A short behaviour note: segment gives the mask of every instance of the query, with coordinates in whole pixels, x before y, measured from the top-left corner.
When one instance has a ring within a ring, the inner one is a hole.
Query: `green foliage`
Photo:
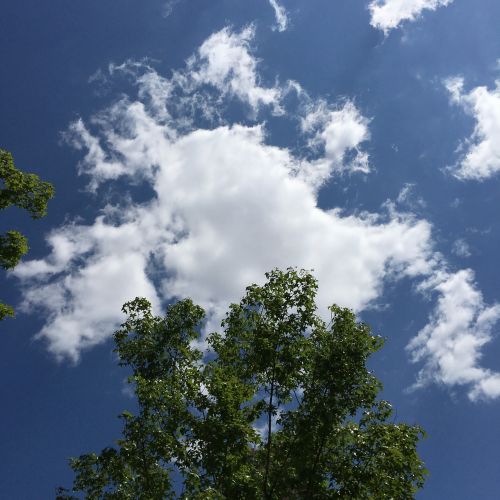
[[[54,194],[54,188],[50,183],[41,181],[37,175],[20,171],[15,167],[12,155],[7,151],[0,149],[0,178],[3,183],[3,187],[0,191],[0,209],[4,209],[12,205],[19,207],[28,211],[32,218],[37,219],[43,217],[46,213],[47,204]]]
[[[0,320],[1,320],[8,316],[11,317],[15,316],[14,315],[14,311],[12,307],[2,303],[0,303]]]
[[[54,196],[54,188],[50,183],[41,181],[37,175],[20,171],[16,168],[11,154],[4,150],[0,149],[0,210],[11,206],[15,206],[27,210],[33,220],[45,216],[48,200]],[[27,239],[17,231],[7,231],[4,235],[0,234],[0,266],[4,269],[12,269],[17,265],[20,259],[28,250]],[[15,314],[12,307],[0,303],[0,320]]]
[[[223,332],[210,334],[207,339],[210,349],[203,363],[203,352],[196,347],[204,317],[203,310],[186,299],[169,307],[164,318],[153,316],[148,300],[136,299],[123,307],[128,319],[115,334],[116,349],[122,365],[133,369],[129,381],[134,387],[139,409],[137,416],[125,411],[121,416],[124,426],[123,435],[114,448],[106,448],[100,455],[86,454],[70,461],[76,477],[71,493],[82,492],[88,499],[161,499],[165,498],[200,499],[322,499],[335,498],[358,499],[410,499],[423,484],[426,471],[415,449],[424,431],[418,426],[392,423],[390,403],[376,398],[382,384],[366,369],[367,358],[383,346],[383,338],[371,335],[367,324],[358,323],[350,310],[331,306],[331,321],[327,324],[316,314],[315,297],[318,283],[309,272],[290,269],[268,272],[265,286],[250,285],[240,304],[233,304],[222,324]],[[68,490],[60,489],[58,499],[73,498]],[[173,472],[181,482],[174,486]]]
[[[16,266],[23,255],[27,253],[28,249],[27,239],[23,235],[16,231],[8,231],[3,235],[0,234],[0,266],[4,269],[10,269]]]

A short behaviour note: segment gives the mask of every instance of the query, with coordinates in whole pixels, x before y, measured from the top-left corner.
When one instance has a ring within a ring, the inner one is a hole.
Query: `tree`
[[[54,188],[50,183],[41,181],[37,175],[20,171],[15,167],[12,154],[0,148],[0,210],[14,205],[27,211],[33,219],[42,218],[46,213],[47,204],[54,194]],[[14,268],[18,263],[20,259],[28,250],[27,238],[17,231],[10,230],[0,235],[0,266],[5,270]],[[0,302],[0,320],[15,314],[12,307]]]
[[[162,499],[166,498],[213,499],[311,499],[344,498],[408,499],[423,485],[426,471],[415,449],[424,431],[418,426],[392,423],[390,403],[376,399],[382,385],[366,367],[366,359],[383,345],[383,338],[372,335],[367,324],[357,322],[352,311],[333,305],[329,324],[317,316],[315,302],[317,282],[309,272],[289,269],[268,272],[266,285],[250,285],[240,304],[232,304],[222,324],[223,333],[211,333],[207,339],[210,348],[203,363],[203,352],[195,346],[202,328],[204,311],[188,299],[170,305],[164,317],[153,316],[148,300],[138,298],[124,305],[123,310],[129,317],[114,336],[121,365],[131,368],[130,382],[134,387],[139,409],[137,415],[123,411],[123,435],[115,447],[106,448],[99,454],[86,454],[69,461],[76,475],[71,493],[83,492],[88,499]],[[69,490],[60,488],[58,499],[74,498]]]

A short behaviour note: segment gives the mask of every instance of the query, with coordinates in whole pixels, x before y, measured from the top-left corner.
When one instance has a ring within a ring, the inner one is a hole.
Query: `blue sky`
[[[496,0],[314,0],[244,0],[50,1],[23,0],[4,6],[0,46],[2,77],[0,86],[1,146],[13,153],[18,167],[37,172],[58,190],[45,219],[34,222],[13,209],[0,214],[1,228],[18,228],[30,238],[30,253],[14,272],[0,277],[2,299],[17,306],[17,319],[2,322],[1,378],[0,497],[8,499],[52,498],[55,486],[72,483],[66,458],[110,445],[121,431],[117,413],[134,405],[123,389],[126,373],[117,367],[109,338],[121,319],[120,304],[138,295],[148,296],[158,310],[175,297],[190,296],[209,311],[209,328],[215,328],[229,302],[238,300],[249,282],[262,282],[264,272],[276,266],[313,268],[320,284],[319,303],[322,312],[332,302],[351,307],[388,341],[371,362],[401,420],[422,425],[429,435],[419,448],[431,474],[418,499],[498,499],[500,376],[498,334],[500,326],[500,268],[497,263],[500,234],[498,211],[500,154],[500,6]]]

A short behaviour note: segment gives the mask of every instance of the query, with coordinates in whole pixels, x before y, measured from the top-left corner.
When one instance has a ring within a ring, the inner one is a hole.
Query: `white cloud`
[[[460,238],[455,241],[454,242],[452,246],[452,252],[459,257],[464,257],[462,258],[470,257],[471,253],[470,248],[468,244],[464,239]]]
[[[120,305],[136,295],[167,298],[190,296],[218,317],[230,301],[237,300],[248,283],[262,280],[265,270],[292,265],[314,269],[322,284],[320,302],[324,311],[331,300],[360,310],[378,297],[385,277],[390,272],[413,275],[429,271],[430,229],[428,223],[395,216],[388,220],[378,216],[344,216],[338,211],[323,211],[316,206],[316,194],[312,187],[294,174],[300,160],[292,156],[288,150],[266,145],[263,126],[248,127],[236,125],[208,130],[196,130],[174,140],[149,134],[124,141],[118,137],[110,146],[123,163],[122,169],[110,168],[109,177],[125,174],[136,177],[138,161],[130,140],[142,145],[142,168],[149,173],[157,197],[143,205],[127,204],[98,218],[93,225],[68,225],[53,232],[49,239],[52,251],[46,259],[26,262],[16,269],[16,274],[27,286],[25,308],[42,307],[49,313],[49,319],[40,334],[56,355],[76,357],[82,349],[103,340],[120,320]],[[156,291],[148,272],[153,261],[165,277]],[[126,129],[142,132],[154,126],[139,128],[128,122]],[[95,163],[97,177],[101,178],[104,163]],[[93,155],[85,161],[89,171]],[[123,114],[131,121],[134,113]]]
[[[70,224],[52,232],[47,240],[53,251],[44,259],[26,262],[16,269],[16,275],[26,284],[25,309],[39,307],[48,311],[48,321],[38,336],[45,338],[55,355],[77,358],[82,349],[102,341],[120,320],[120,304],[137,295],[151,296],[158,305],[160,300],[189,295],[218,319],[230,301],[237,300],[248,283],[262,280],[264,272],[274,267],[296,266],[314,269],[324,284],[320,300],[324,310],[331,300],[360,310],[378,297],[387,273],[416,274],[429,271],[430,226],[424,221],[415,221],[405,216],[367,214],[360,216],[343,216],[340,211],[323,211],[317,207],[318,180],[310,182],[315,170],[326,164],[320,179],[324,183],[332,172],[353,167],[343,164],[346,151],[356,148],[369,137],[367,121],[351,102],[331,109],[324,103],[314,103],[305,95],[309,111],[302,127],[324,151],[314,161],[295,156],[289,150],[267,145],[264,124],[249,126],[237,125],[179,131],[169,101],[179,101],[179,89],[186,91],[187,98],[196,93],[194,84],[215,83],[221,94],[228,95],[225,74],[247,82],[239,98],[250,103],[258,85],[253,62],[242,65],[252,71],[241,70],[241,53],[231,59],[235,67],[218,71],[219,64],[209,56],[219,35],[223,46],[233,47],[234,35],[227,29],[209,38],[199,51],[200,61],[189,61],[188,70],[165,80],[144,64],[130,63],[110,69],[137,75],[138,100],[123,99],[90,120],[94,133],[81,121],[74,122],[67,137],[76,147],[87,150],[79,171],[89,176],[91,186],[95,191],[102,182],[122,178],[149,182],[157,195],[142,205],[125,200],[118,208],[107,207],[92,225]],[[159,269],[161,278],[152,279],[151,268]],[[247,31],[240,37],[246,41],[250,35]],[[289,84],[301,94],[300,86]]]
[[[227,27],[211,35],[188,60],[185,68],[174,72],[170,79],[164,78],[155,71],[147,59],[140,61],[128,60],[121,64],[110,64],[107,71],[111,77],[118,73],[129,76],[138,89],[140,102],[147,112],[153,115],[162,122],[170,122],[170,133],[191,128],[195,117],[200,115],[210,121],[221,121],[221,115],[230,98],[235,98],[248,105],[254,118],[262,108],[268,108],[278,115],[282,113],[281,100],[290,92],[303,92],[297,82],[289,82],[283,87],[276,84],[272,86],[263,86],[258,72],[259,60],[254,56],[251,44],[255,36],[255,28],[251,25],[236,33]],[[99,121],[98,115],[93,121]]]
[[[444,83],[450,94],[453,103],[460,106],[469,115],[475,119],[476,123],[472,136],[461,145],[465,150],[458,163],[452,170],[453,174],[459,179],[470,180],[482,180],[497,174],[500,170],[500,80],[496,82],[495,87],[490,90],[484,86],[476,87],[469,92],[464,91],[464,82],[462,78],[450,78]]]
[[[103,181],[146,182],[155,194],[141,203],[125,197],[119,206],[105,206],[93,223],[67,223],[47,236],[50,253],[43,259],[24,262],[13,271],[23,285],[25,311],[42,310],[46,321],[38,335],[57,357],[77,360],[83,350],[106,340],[122,320],[121,305],[136,296],[150,297],[157,312],[167,299],[188,296],[208,310],[211,330],[223,315],[229,302],[238,300],[250,282],[262,282],[264,272],[276,267],[296,266],[313,270],[320,281],[319,304],[322,312],[332,301],[360,311],[372,305],[382,294],[385,281],[405,277],[425,279],[426,287],[440,295],[434,316],[410,347],[416,359],[426,364],[419,382],[433,380],[451,385],[464,384],[472,386],[471,397],[496,397],[498,375],[479,367],[480,349],[491,337],[490,331],[499,306],[486,307],[469,271],[435,276],[444,263],[433,249],[430,223],[398,212],[390,202],[380,213],[346,215],[341,209],[323,210],[317,206],[318,188],[332,176],[344,171],[368,170],[367,153],[360,148],[369,138],[369,122],[349,100],[338,106],[312,101],[294,82],[288,84],[303,101],[304,112],[300,130],[315,152],[313,160],[292,153],[289,149],[268,144],[264,122],[251,125],[217,123],[197,129],[190,113],[195,109],[204,109],[233,95],[252,106],[263,106],[255,65],[248,58],[242,69],[240,57],[230,56],[234,69],[210,58],[217,36],[230,53],[238,36],[225,29],[208,39],[212,41],[188,63],[188,68],[166,80],[144,63],[113,66],[110,70],[129,73],[137,85],[137,98],[123,98],[87,122],[77,121],[70,128],[67,139],[86,153],[79,167],[95,191]],[[270,107],[284,105],[278,98],[286,93],[286,87],[276,89]],[[212,84],[220,94],[204,98],[203,88]],[[456,308],[464,316],[458,325],[453,314]],[[245,82],[234,91],[232,79]]]
[[[180,1],[181,0],[168,0],[163,4],[162,15],[165,19],[166,18],[170,16],[172,14],[175,7]]]
[[[374,27],[383,30],[386,35],[390,30],[398,27],[403,21],[413,21],[417,19],[424,10],[435,10],[439,7],[446,6],[453,2],[453,0],[372,0],[369,5],[369,9],[371,14],[371,20],[370,24]]]
[[[315,188],[319,187],[334,173],[341,173],[346,172],[350,173],[359,172],[366,174],[370,172],[369,157],[368,153],[361,148],[370,139],[369,120],[361,114],[352,101],[348,101],[340,106],[333,108],[324,101],[310,102],[306,106],[306,112],[301,120],[301,131],[310,137],[309,144],[312,150],[321,150],[322,156],[315,161],[303,162],[300,167],[299,176]]]
[[[409,344],[408,348],[415,362],[424,361],[424,366],[420,372],[417,388],[434,381],[448,386],[464,385],[470,388],[468,396],[472,399],[500,397],[500,374],[480,367],[481,348],[492,340],[494,324],[500,319],[500,305],[486,306],[481,292],[477,290],[472,271],[463,270],[455,273],[444,272],[437,274],[422,286],[439,294],[437,305],[430,321]]]
[[[261,105],[272,106],[279,112],[280,91],[277,87],[267,88],[260,86],[257,71],[257,61],[251,53],[250,44],[256,34],[253,26],[248,26],[239,33],[235,33],[226,28],[210,36],[200,47],[197,54],[188,61],[191,79],[198,84],[209,84],[215,86],[223,95],[233,95],[248,103],[256,112]]]
[[[284,7],[278,4],[277,0],[269,0],[270,4],[274,11],[276,19],[277,27],[278,31],[282,32],[286,30],[289,22],[287,13]]]
[[[426,201],[421,197],[415,195],[415,183],[405,183],[399,193],[396,200],[398,204],[409,209],[414,212],[417,212],[422,209],[426,207]]]
[[[54,231],[47,240],[52,249],[47,259],[28,262],[15,274],[24,281],[34,283],[26,290],[24,307],[31,310],[40,308],[47,313],[47,321],[37,337],[47,340],[50,351],[58,357],[68,357],[77,361],[81,350],[101,342],[108,338],[117,324],[118,314],[124,302],[135,296],[147,296],[158,307],[157,293],[147,275],[147,268],[149,247],[146,220],[140,227],[133,222],[124,221],[119,225],[110,225],[100,216],[92,226],[68,225]],[[141,217],[148,217],[144,212]]]

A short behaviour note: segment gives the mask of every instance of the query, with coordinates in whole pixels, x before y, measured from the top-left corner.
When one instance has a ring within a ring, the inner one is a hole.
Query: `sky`
[[[85,0],[40,2],[21,0],[3,5],[0,38],[0,147],[12,151],[17,166],[53,183],[57,191],[45,219],[34,221],[13,208],[0,213],[0,229],[18,229],[28,236],[31,250],[15,270],[0,276],[1,299],[16,306],[17,319],[1,322],[0,498],[5,499],[52,498],[56,486],[72,484],[67,458],[111,445],[121,432],[117,414],[134,405],[125,387],[126,372],[117,365],[110,336],[123,319],[121,304],[137,296],[148,297],[159,314],[170,301],[188,296],[207,310],[207,331],[216,329],[229,303],[238,301],[248,283],[263,283],[265,272],[275,267],[312,268],[319,281],[318,306],[323,315],[331,302],[351,308],[387,341],[369,364],[384,385],[383,395],[396,407],[396,420],[421,424],[429,435],[418,448],[431,474],[417,499],[496,499],[500,490],[500,426],[496,425],[500,408],[500,268],[497,263],[500,234],[498,214],[500,155],[500,6],[497,0],[149,0]]]

